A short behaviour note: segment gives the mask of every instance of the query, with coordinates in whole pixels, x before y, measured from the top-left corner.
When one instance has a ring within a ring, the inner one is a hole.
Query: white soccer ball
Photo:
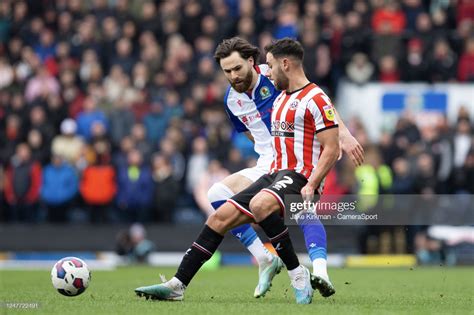
[[[81,259],[74,257],[65,257],[58,261],[53,267],[51,273],[52,284],[57,291],[63,295],[68,296],[76,296],[82,294],[88,286],[91,278],[91,274],[86,263]]]

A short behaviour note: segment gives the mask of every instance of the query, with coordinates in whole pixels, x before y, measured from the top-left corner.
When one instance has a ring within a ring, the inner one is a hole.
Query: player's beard
[[[252,69],[249,69],[249,70],[243,80],[237,82],[233,81],[229,81],[232,87],[235,90],[239,93],[243,93],[249,90],[252,83],[253,76]]]
[[[289,80],[287,76],[283,73],[281,69],[280,68],[274,81],[275,88],[276,87],[279,91],[287,90],[289,86]]]

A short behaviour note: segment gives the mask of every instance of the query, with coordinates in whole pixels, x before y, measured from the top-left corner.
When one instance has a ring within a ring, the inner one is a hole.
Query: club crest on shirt
[[[289,109],[292,110],[296,110],[299,104],[299,100],[294,100],[291,104],[290,102]]]
[[[260,90],[260,94],[263,100],[264,99],[265,99],[271,96],[271,94],[270,90],[267,86],[263,86]]]
[[[333,106],[327,105],[323,107],[324,113],[324,114],[329,121],[334,121],[335,118],[335,114]]]

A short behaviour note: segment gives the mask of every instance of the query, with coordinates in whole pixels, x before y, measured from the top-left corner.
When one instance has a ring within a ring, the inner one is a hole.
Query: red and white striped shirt
[[[326,129],[333,128],[338,126],[335,115],[334,109],[328,96],[315,84],[310,83],[301,89],[290,93],[283,91],[276,99],[273,105],[271,121],[271,132],[273,139],[274,160],[271,166],[271,173],[283,170],[293,170],[309,178],[315,169],[323,149],[320,143],[316,138],[316,134]]]

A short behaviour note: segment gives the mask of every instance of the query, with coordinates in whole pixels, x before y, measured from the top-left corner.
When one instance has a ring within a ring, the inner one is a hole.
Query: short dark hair
[[[215,61],[219,64],[221,59],[230,56],[234,51],[239,53],[242,58],[247,59],[253,57],[255,63],[257,62],[260,54],[258,47],[254,46],[247,41],[239,37],[235,37],[223,40],[217,47],[214,55]]]
[[[288,56],[295,57],[298,61],[303,61],[304,55],[304,50],[301,44],[296,40],[289,38],[284,38],[273,42],[265,47],[266,53],[271,53],[275,58],[286,57],[290,57]]]

